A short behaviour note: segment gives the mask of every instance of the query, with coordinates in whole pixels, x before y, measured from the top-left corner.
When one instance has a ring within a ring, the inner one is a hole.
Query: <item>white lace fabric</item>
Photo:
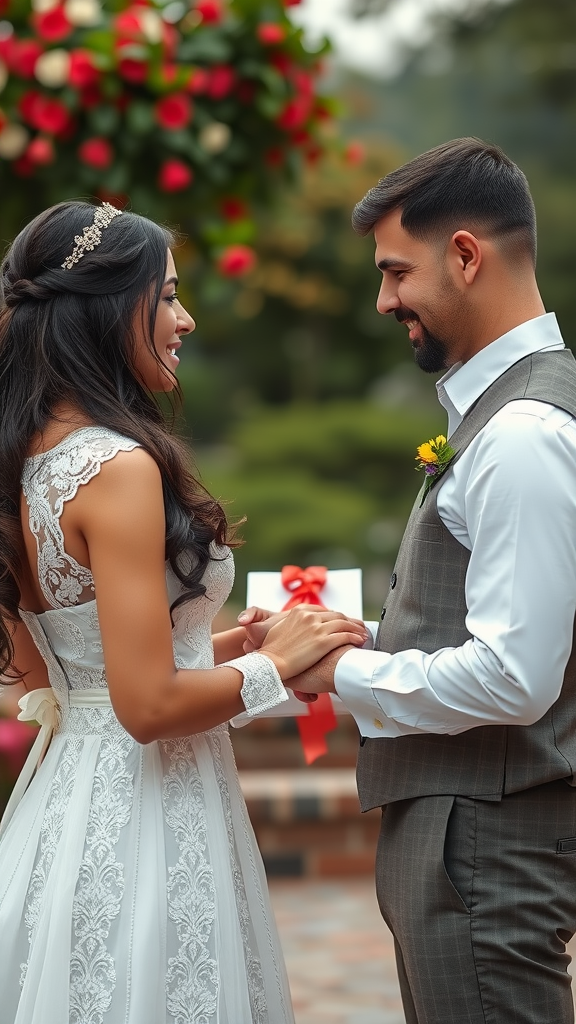
[[[244,680],[241,690],[241,695],[247,714],[251,716],[255,716],[271,709],[288,700],[288,695],[274,662],[267,656],[258,652],[252,652],[235,659],[223,663],[242,672]]]
[[[79,430],[51,451],[26,463],[23,484],[38,548],[38,573],[49,610],[40,615],[20,612],[46,664],[59,705],[59,725],[45,757],[0,840],[0,935],[6,937],[0,958],[1,1024],[293,1024],[288,988],[260,859],[240,791],[226,725],[182,739],[139,745],[121,727],[111,706],[71,706],[70,693],[78,692],[77,705],[91,704],[90,692],[107,686],[93,582],[89,571],[67,556],[59,520],[65,503],[97,474],[103,462],[137,443],[100,427]],[[229,593],[234,573],[230,551],[214,547],[204,578],[207,595],[178,607],[174,614],[173,644],[176,664],[183,668],[213,668],[210,623]],[[178,579],[167,566],[167,590],[171,602],[182,592]]]
[[[73,499],[81,485],[89,482],[100,470],[102,464],[115,456],[120,451],[131,451],[139,444],[103,427],[91,426],[74,431],[58,445],[46,452],[27,459],[24,466],[22,486],[29,512],[30,530],[36,539],[38,554],[38,580],[44,597],[53,608],[67,607],[91,600],[94,596],[94,586],[91,572],[66,553],[60,521],[65,502]]]

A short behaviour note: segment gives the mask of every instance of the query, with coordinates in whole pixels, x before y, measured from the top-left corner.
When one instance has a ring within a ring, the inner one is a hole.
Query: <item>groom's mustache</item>
[[[394,315],[399,323],[403,323],[406,321],[411,321],[420,322],[419,316],[413,311],[405,307],[400,307],[394,311]]]

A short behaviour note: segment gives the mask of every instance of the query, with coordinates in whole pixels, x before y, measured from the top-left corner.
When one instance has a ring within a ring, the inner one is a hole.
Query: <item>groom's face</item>
[[[375,256],[376,264],[383,274],[377,302],[377,310],[383,314],[394,314],[398,321],[406,325],[416,362],[425,372],[437,373],[447,369],[464,357],[463,344],[466,337],[466,320],[469,315],[468,303],[451,278],[442,245],[416,239],[405,231],[400,222],[401,213],[398,209],[378,222],[375,229],[376,252]]]

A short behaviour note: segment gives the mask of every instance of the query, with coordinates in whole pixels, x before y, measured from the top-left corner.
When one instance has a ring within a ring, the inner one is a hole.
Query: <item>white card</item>
[[[318,595],[327,609],[339,611],[353,618],[362,619],[363,615],[362,590],[362,570],[358,568],[328,571],[326,583]],[[282,609],[290,597],[290,592],[283,587],[280,572],[253,571],[248,573],[247,584],[247,607],[254,605],[276,612]],[[289,689],[289,697],[287,701],[257,717],[295,717],[308,714],[308,705],[297,699]],[[348,714],[346,707],[337,695],[330,694],[336,714]],[[237,727],[246,724],[254,718],[244,713],[233,719],[231,724]]]
[[[319,597],[326,608],[339,611],[351,617],[361,619],[363,615],[362,592],[362,570],[358,568],[351,569],[328,570],[326,583],[320,592]],[[283,587],[280,572],[249,572],[247,582],[247,607],[255,605],[275,612],[281,610],[290,598],[290,592]]]

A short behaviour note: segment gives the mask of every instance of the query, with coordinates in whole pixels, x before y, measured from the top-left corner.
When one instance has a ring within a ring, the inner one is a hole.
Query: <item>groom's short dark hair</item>
[[[534,206],[526,177],[520,169],[498,146],[470,137],[446,142],[420,155],[390,173],[369,190],[353,211],[352,224],[358,234],[365,235],[372,231],[379,220],[394,210],[401,209],[401,226],[412,236],[426,241],[449,235],[459,229],[488,231],[512,256],[536,258],[536,222]]]

